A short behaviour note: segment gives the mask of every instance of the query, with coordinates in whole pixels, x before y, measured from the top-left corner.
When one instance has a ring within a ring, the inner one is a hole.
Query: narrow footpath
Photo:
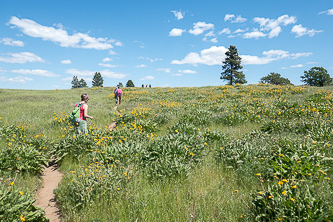
[[[44,169],[44,173],[41,177],[43,181],[43,182],[42,188],[38,190],[37,195],[37,200],[34,205],[40,207],[45,210],[46,214],[46,218],[47,218],[52,222],[60,222],[61,220],[61,214],[60,210],[57,205],[55,198],[55,195],[53,194],[53,190],[56,189],[63,176],[57,168],[57,164],[55,164],[54,161],[50,162],[48,167]]]
[[[60,222],[62,218],[61,212],[56,202],[55,197],[53,190],[57,188],[63,176],[63,175],[58,169],[58,167],[55,161],[51,161],[45,169],[43,174],[41,177],[43,181],[42,186],[43,187],[39,189],[37,193],[37,200],[34,205],[39,207],[45,210],[46,214],[46,218],[47,218],[52,222]],[[113,130],[116,126],[116,122],[112,122],[108,127],[109,130]],[[115,106],[114,109],[119,115],[121,115],[117,110],[117,106]]]

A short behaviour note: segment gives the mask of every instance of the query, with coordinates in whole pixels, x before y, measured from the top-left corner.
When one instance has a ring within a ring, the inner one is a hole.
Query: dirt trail
[[[61,213],[59,208],[58,207],[55,199],[55,195],[53,194],[53,190],[57,188],[63,176],[57,168],[58,168],[57,163],[56,165],[53,160],[49,164],[49,166],[44,169],[44,174],[40,177],[43,179],[43,183],[42,187],[37,193],[37,200],[34,205],[40,207],[45,210],[46,214],[46,218],[47,218],[52,222],[60,222],[62,217],[61,218]],[[116,126],[116,122],[112,122],[108,127],[109,130],[113,130]],[[117,110],[117,106],[114,107],[114,108],[116,112],[120,115],[121,115]]]
[[[40,207],[45,210],[46,214],[46,218],[47,218],[52,222],[60,222],[61,220],[61,215],[60,210],[57,206],[57,204],[55,200],[55,195],[53,194],[53,190],[57,188],[58,184],[61,180],[63,175],[57,170],[57,166],[54,162],[50,162],[48,167],[44,169],[44,172],[41,178],[43,179],[43,185],[41,189],[37,192],[37,200],[34,205]]]

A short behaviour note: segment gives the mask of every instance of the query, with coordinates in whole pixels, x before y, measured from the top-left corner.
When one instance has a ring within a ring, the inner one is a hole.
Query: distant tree
[[[278,73],[271,72],[270,74],[266,76],[261,78],[260,82],[263,83],[267,84],[280,85],[286,85],[291,84],[290,80],[286,78],[283,77]]]
[[[94,75],[92,82],[92,86],[95,87],[103,87],[103,77],[102,77],[100,72],[96,72]]]
[[[72,88],[79,88],[80,84],[79,86],[79,81],[77,76],[73,76],[73,79],[71,83],[72,84]]]
[[[118,86],[123,87],[123,85],[120,81],[118,85]]]
[[[327,70],[322,67],[313,67],[308,71],[304,71],[304,76],[301,76],[301,81],[305,83],[307,85],[314,86],[318,86],[323,87],[321,86],[329,85],[332,83],[332,79],[327,71]]]
[[[224,62],[223,60],[224,65],[222,67],[223,71],[224,70],[221,74],[220,79],[228,81],[228,85],[233,85],[237,83],[243,84],[248,82],[245,80],[245,76],[242,71],[237,71],[243,68],[241,65],[241,58],[238,54],[237,49],[235,46],[230,45],[227,52],[225,53],[226,57]]]
[[[126,87],[135,87],[135,86],[132,80],[128,80],[127,84],[126,82]]]
[[[85,80],[81,78],[81,80],[79,82],[79,88],[82,88],[87,87],[87,84]]]

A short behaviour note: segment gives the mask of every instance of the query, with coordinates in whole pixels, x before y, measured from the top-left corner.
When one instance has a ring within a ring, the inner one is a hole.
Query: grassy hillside
[[[80,89],[45,91],[15,90],[0,90],[0,124],[4,126],[0,130],[0,200],[11,204],[0,206],[0,215],[10,215],[18,220],[21,216],[42,222],[43,215],[34,215],[37,209],[18,207],[23,197],[27,207],[31,205],[31,198],[40,184],[39,175],[42,165],[52,158],[57,158],[65,175],[56,192],[57,200],[61,206],[64,221],[209,221],[270,220],[295,221],[332,220],[332,160],[333,130],[331,121],[333,94],[332,88],[258,85],[188,88],[124,88],[122,104],[118,106],[118,114],[114,109],[115,104],[111,88]],[[66,118],[83,93],[89,93],[89,114],[95,118],[88,122],[89,131],[88,135],[78,135]],[[112,132],[106,128],[113,122],[117,122],[117,126]]]

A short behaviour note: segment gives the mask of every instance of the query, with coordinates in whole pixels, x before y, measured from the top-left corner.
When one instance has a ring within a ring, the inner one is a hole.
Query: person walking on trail
[[[118,86],[114,89],[115,99],[115,104],[117,105],[118,98],[117,97],[117,92]]]
[[[80,106],[80,121],[78,125],[77,130],[78,133],[82,133],[86,134],[88,133],[87,126],[86,118],[90,118],[92,121],[93,117],[88,115],[88,107],[87,102],[89,101],[89,97],[87,93],[81,95],[81,101],[77,103],[76,103],[75,107],[78,106]]]
[[[117,94],[117,105],[121,104],[122,90],[121,91],[120,86],[118,86],[116,94]]]

